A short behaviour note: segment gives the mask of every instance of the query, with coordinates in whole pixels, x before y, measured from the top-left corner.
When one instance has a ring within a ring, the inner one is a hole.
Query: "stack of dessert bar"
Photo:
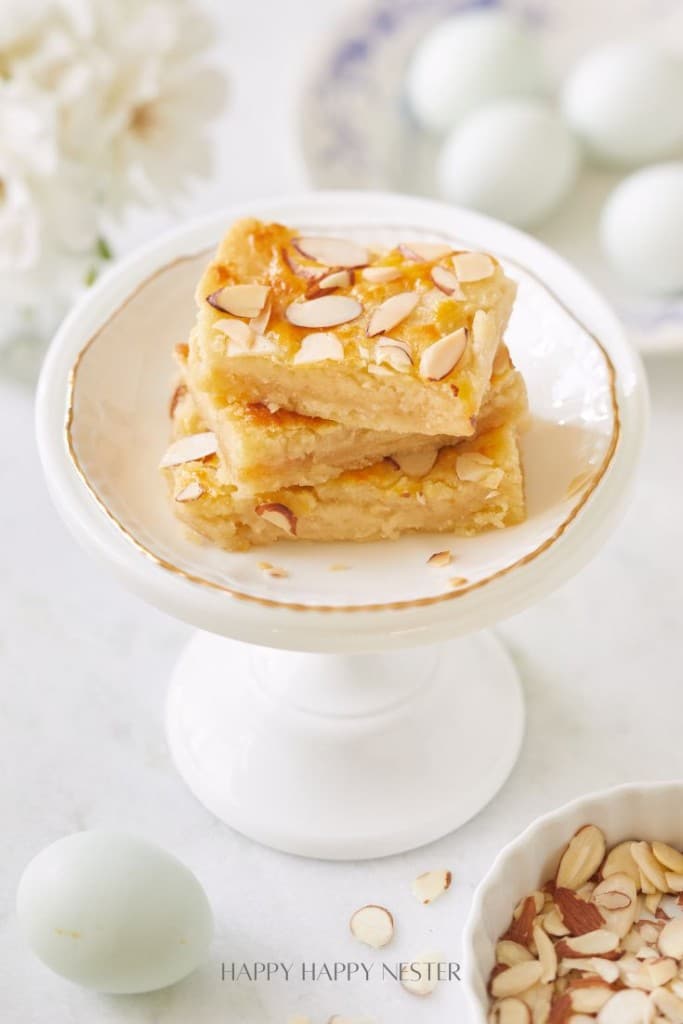
[[[470,534],[519,522],[524,518],[524,489],[517,434],[527,409],[525,385],[502,340],[516,290],[492,255],[457,251],[443,244],[409,242],[388,251],[339,238],[309,237],[282,225],[246,219],[232,226],[197,286],[198,319],[188,343],[176,347],[182,378],[171,403],[174,439],[162,461],[177,516],[193,530],[225,548],[242,549],[283,539],[327,541],[393,538],[410,531]]]

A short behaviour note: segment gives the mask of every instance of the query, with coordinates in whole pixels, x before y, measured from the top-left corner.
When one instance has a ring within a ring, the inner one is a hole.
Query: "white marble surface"
[[[133,598],[93,565],[57,520],[42,482],[34,444],[30,395],[8,384],[0,385],[0,734],[0,1020],[16,1024],[197,1024],[285,1022],[289,1014],[302,1013],[323,1024],[332,1014],[366,1015],[381,1024],[466,1020],[461,988],[454,983],[421,1002],[389,983],[233,984],[220,982],[221,961],[355,959],[363,955],[347,933],[348,914],[364,902],[386,903],[396,914],[400,929],[390,957],[407,958],[435,946],[457,961],[461,931],[472,891],[499,847],[537,814],[587,790],[628,780],[678,777],[683,774],[680,736],[683,672],[680,655],[683,597],[683,539],[680,516],[683,361],[671,359],[649,363],[653,397],[653,423],[637,488],[627,517],[595,563],[543,604],[504,624],[500,629],[519,666],[528,702],[528,733],[523,755],[510,781],[490,807],[459,832],[420,852],[369,864],[325,864],[289,858],[255,846],[215,822],[189,795],[168,761],[161,716],[169,672],[189,631]],[[18,934],[13,912],[14,889],[23,865],[42,846],[69,831],[101,825],[125,828],[153,838],[178,854],[197,872],[213,903],[218,926],[211,959],[196,975],[162,994],[110,999],[85,992],[51,975],[28,953]],[[225,60],[238,78],[229,120],[229,138],[259,142],[249,161],[223,161],[221,175],[195,208],[240,197],[295,188],[304,183],[287,126],[299,58],[341,3],[289,0],[285,15],[276,4],[229,5]],[[435,865],[452,868],[454,887],[434,908],[420,908],[408,889],[414,875]],[[256,87],[271,56],[280,49],[279,29],[290,37],[287,86]],[[130,233],[133,241],[156,224],[151,218]],[[263,135],[258,125],[268,116],[275,127]]]

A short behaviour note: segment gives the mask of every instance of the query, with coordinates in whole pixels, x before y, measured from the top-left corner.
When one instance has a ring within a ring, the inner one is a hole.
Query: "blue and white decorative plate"
[[[302,92],[299,115],[302,147],[313,185],[323,188],[385,189],[435,196],[434,169],[438,142],[421,131],[410,114],[404,96],[404,72],[419,38],[438,20],[466,8],[497,5],[497,0],[368,0],[353,7],[316,54],[316,62]],[[569,203],[537,232],[539,237],[581,268],[608,297],[623,319],[632,340],[644,353],[683,350],[683,296],[671,299],[649,298],[635,294],[606,267],[597,242],[597,222],[602,203],[620,176],[588,167]],[[501,4],[529,18],[542,33],[548,68],[556,82],[584,49],[614,37],[614,6],[583,0],[500,0]],[[651,35],[683,48],[683,4],[678,0],[619,0],[620,34]]]

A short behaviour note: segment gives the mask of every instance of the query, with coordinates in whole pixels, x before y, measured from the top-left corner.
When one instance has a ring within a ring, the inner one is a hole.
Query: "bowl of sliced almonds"
[[[476,892],[464,939],[464,977],[476,1024],[683,1024],[683,782],[626,785],[582,798],[540,818],[502,851]]]

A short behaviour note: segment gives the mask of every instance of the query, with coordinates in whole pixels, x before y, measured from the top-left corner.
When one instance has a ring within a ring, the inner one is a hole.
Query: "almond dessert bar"
[[[217,435],[221,454],[233,482],[239,489],[252,493],[277,489],[284,486],[317,484],[333,478],[345,470],[363,468],[391,455],[407,470],[428,463],[437,449],[454,442],[448,435],[399,434],[356,427],[349,428],[333,421],[317,419],[258,403],[224,402],[213,395],[194,392],[192,396],[207,427]],[[477,431],[483,432],[505,424],[517,424],[527,413],[526,391],[523,379],[512,363],[506,346],[502,344],[495,358],[491,381],[477,420]],[[183,377],[186,377],[185,346],[178,346],[177,355]]]
[[[503,426],[457,445],[443,448],[431,456],[431,465],[422,465],[420,475],[408,474],[391,458],[359,470],[349,470],[332,480],[313,486],[293,486],[253,496],[237,490],[219,454],[216,436],[207,430],[188,391],[177,398],[173,416],[176,439],[162,460],[162,468],[168,479],[176,515],[192,529],[219,546],[237,551],[283,539],[326,541],[347,540],[362,541],[396,537],[405,532],[449,532],[468,536],[493,527],[504,527],[524,520],[524,489],[515,427]]]
[[[446,244],[408,243],[390,251],[373,250],[344,239],[304,236],[286,226],[247,219],[233,224],[197,287],[198,317],[188,359],[188,382],[193,393],[211,395],[216,401],[271,404],[308,416],[342,423],[348,428],[461,437],[471,436],[490,379],[493,360],[511,311],[516,289],[494,257],[480,252],[455,252]]]

